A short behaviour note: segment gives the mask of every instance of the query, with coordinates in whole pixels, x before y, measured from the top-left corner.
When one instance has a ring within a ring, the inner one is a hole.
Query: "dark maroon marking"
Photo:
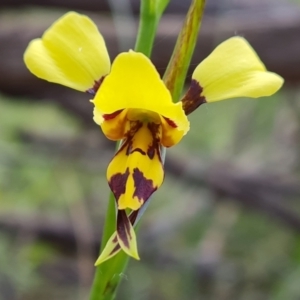
[[[127,139],[122,140],[122,144],[121,144],[120,148],[115,155],[116,157],[119,153],[119,152],[123,151],[125,147],[129,147],[128,146],[131,141],[132,140],[127,137]],[[126,155],[127,153],[127,148],[126,150]]]
[[[133,226],[135,222],[138,215],[139,210],[135,210],[137,211],[132,211],[129,216],[129,220]],[[109,255],[111,255],[118,251],[121,247],[120,248],[119,242],[110,253]],[[118,239],[117,236],[111,241],[115,243]]]
[[[113,249],[109,254],[109,256],[114,254],[116,252],[121,248],[119,244],[120,243],[116,244],[116,245]],[[117,237],[116,238],[117,240]]]
[[[114,118],[118,115],[124,110],[122,109],[120,110],[118,110],[113,113],[109,114],[104,114],[103,117],[106,121],[110,120]]]
[[[138,152],[142,154],[142,155],[146,155],[146,152],[144,151],[140,148],[134,148],[134,150],[132,146],[133,144],[132,140],[137,131],[142,127],[143,123],[139,121],[131,121],[130,124],[130,128],[128,132],[126,133],[126,137],[127,137],[125,141],[122,145],[119,151],[123,150],[125,146],[126,148],[127,146],[126,153],[127,156],[135,152]]]
[[[154,157],[155,153],[152,148],[154,144],[159,144],[159,130],[160,124],[156,124],[152,122],[147,124],[147,127],[151,133],[151,134],[153,138],[153,143],[151,144],[146,152],[140,148],[132,148],[132,141],[129,141],[128,144],[129,144],[127,149],[126,154],[129,155],[135,152],[139,152],[140,154],[145,155],[147,154],[150,158],[151,159]],[[138,121],[134,128],[134,132],[130,132],[130,134],[134,134],[132,136],[141,128],[142,124],[143,126],[142,122]],[[150,148],[150,153],[149,151]]]
[[[153,139],[152,144],[148,146],[147,153],[148,157],[152,160],[154,157],[156,152],[158,156],[160,161],[161,161],[160,154],[160,143],[159,130],[160,124],[150,123],[148,123],[148,128],[150,131],[152,135]]]
[[[134,136],[134,135],[140,128],[143,125],[142,122],[138,121],[132,121],[134,122],[130,122],[130,127],[129,131],[125,133],[126,138],[124,139],[120,148],[116,154],[114,155],[118,155],[119,152],[123,151],[125,147],[127,147],[126,151],[126,155],[129,155],[131,150],[132,150],[132,140]]]
[[[151,122],[147,124],[147,126],[151,133],[153,139],[153,143],[155,143],[159,144],[160,142],[160,126],[161,126],[160,124],[156,124],[152,122]]]
[[[147,156],[152,160],[155,156],[155,154],[157,154],[160,161],[161,161],[160,156],[160,146],[159,142],[155,139],[154,138],[152,144],[148,146],[147,152]]]
[[[186,93],[181,100],[182,101],[183,109],[184,110],[186,115],[190,114],[191,113],[201,105],[205,103],[206,103],[206,101],[205,97],[201,96],[203,89],[196,80],[192,80],[189,88]]]
[[[141,127],[143,125],[142,122],[138,121],[134,121],[130,122],[130,127],[129,131],[125,133],[126,138],[125,139],[120,148],[118,152],[122,151],[125,147],[129,147],[126,150],[126,155],[129,155],[131,150],[132,150],[132,140],[134,136],[134,135]]]
[[[105,76],[102,77],[98,80],[96,81],[95,79],[93,87],[87,90],[86,92],[92,95],[95,95],[100,87],[105,77]]]
[[[146,152],[139,148],[136,148],[132,150],[131,153],[131,154],[135,152],[138,152],[143,155],[146,155]]]
[[[144,124],[140,121],[130,121],[130,128],[128,132],[127,131],[127,136],[131,137],[131,139],[132,139],[134,135],[143,125]]]
[[[178,127],[175,122],[169,119],[170,118],[163,117],[166,121],[168,124],[169,125],[174,128],[177,128]]]
[[[117,219],[117,232],[119,239],[121,239],[127,248],[129,248],[129,243],[128,236],[130,240],[132,238],[130,234],[130,221],[127,216],[125,210],[118,210]]]
[[[133,143],[131,139],[129,140],[128,140],[126,152],[126,154],[128,157],[131,153],[132,149],[132,145]]]
[[[154,144],[152,144],[148,147],[147,152],[147,156],[152,160],[154,158],[156,150],[156,148]]]
[[[133,144],[132,140],[129,140],[127,144],[128,144],[126,151],[126,154],[127,156],[133,154],[134,152],[138,152],[143,155],[147,155],[145,154],[147,153],[140,148],[134,148],[133,150],[132,144]]]
[[[126,187],[126,183],[130,173],[129,172],[129,168],[127,168],[125,173],[118,173],[112,176],[109,182],[110,189],[111,189],[117,201],[121,195],[125,193]]]
[[[145,202],[157,188],[156,189],[153,185],[153,181],[150,179],[145,178],[143,174],[138,168],[134,168],[133,173],[133,177],[135,189],[135,193],[134,191],[133,197],[138,197],[139,200]]]
[[[139,208],[138,210],[132,211],[129,216],[129,219],[132,225],[134,225],[137,217],[138,216]]]

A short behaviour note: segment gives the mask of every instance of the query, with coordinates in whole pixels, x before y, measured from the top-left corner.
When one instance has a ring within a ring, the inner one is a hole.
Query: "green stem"
[[[140,17],[140,22],[135,47],[135,51],[141,52],[150,58],[152,50],[157,29],[158,24],[162,14],[169,2],[169,0],[141,0]]]
[[[156,30],[158,21],[150,14],[145,14],[145,19],[141,19],[140,21],[140,25],[136,42],[135,49],[137,52],[141,52],[147,56],[149,57],[151,54],[155,36],[153,33],[154,30]],[[144,5],[142,4],[146,1],[142,1],[141,5]],[[149,37],[146,40],[145,37]]]

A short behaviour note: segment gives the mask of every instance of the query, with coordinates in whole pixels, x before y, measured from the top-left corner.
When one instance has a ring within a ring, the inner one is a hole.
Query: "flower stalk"
[[[139,28],[138,29],[137,37],[135,47],[135,51],[140,52],[144,54],[150,58],[158,25],[161,17],[170,0],[141,0]]]

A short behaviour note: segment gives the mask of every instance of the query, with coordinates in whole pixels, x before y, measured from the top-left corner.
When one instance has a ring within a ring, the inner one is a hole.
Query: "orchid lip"
[[[127,119],[131,121],[135,121],[138,120],[145,123],[152,122],[159,124],[160,122],[160,118],[158,113],[148,110],[144,109],[132,108],[131,110],[130,108],[127,114]]]

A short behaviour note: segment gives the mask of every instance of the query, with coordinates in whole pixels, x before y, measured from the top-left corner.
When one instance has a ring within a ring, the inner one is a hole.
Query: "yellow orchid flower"
[[[237,97],[251,97],[255,98],[274,94],[283,85],[283,79],[275,73],[268,72],[265,67],[247,41],[241,37],[232,37],[221,44],[203,61],[197,66],[193,74],[191,85],[180,102],[174,104],[170,94],[151,61],[144,55],[131,50],[119,54],[111,65],[105,43],[95,24],[88,17],[73,12],[69,12],[56,21],[44,34],[42,38],[33,40],[29,45],[24,55],[25,64],[31,72],[40,78],[78,90],[87,92],[95,97],[91,101],[94,105],[94,120],[101,128],[106,137],[114,141],[122,140],[120,147],[108,167],[107,172],[108,183],[115,197],[118,211],[116,229],[97,261],[96,265],[112,257],[121,250],[138,260],[137,242],[133,228],[140,209],[154,192],[162,185],[164,172],[161,156],[161,146],[170,147],[178,143],[189,130],[187,115],[203,103],[217,101]],[[132,211],[127,215],[127,210]]]

